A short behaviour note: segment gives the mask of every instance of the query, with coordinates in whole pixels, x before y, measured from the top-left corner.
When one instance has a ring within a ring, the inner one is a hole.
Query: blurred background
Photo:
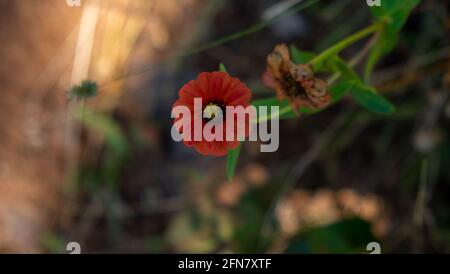
[[[280,149],[274,153],[259,153],[259,143],[244,144],[233,181],[226,180],[225,158],[205,157],[172,140],[170,110],[181,86],[202,71],[214,71],[222,61],[231,75],[238,77],[252,89],[254,98],[273,96],[274,92],[262,86],[260,79],[265,67],[265,58],[277,43],[285,42],[304,50],[319,52],[373,21],[365,0],[320,1],[301,11],[289,13],[272,20],[275,15],[295,8],[302,0],[80,0],[80,6],[69,6],[65,0],[0,0],[0,92],[0,252],[66,253],[67,242],[79,242],[83,253],[356,253],[367,253],[366,244],[379,241],[383,253],[445,253],[450,251],[450,4],[445,0],[424,0],[413,12],[401,33],[396,49],[383,58],[376,68],[371,83],[397,106],[396,114],[388,116],[372,114],[346,99],[320,113],[280,122]],[[84,100],[70,100],[69,88],[89,78],[98,84],[98,95]],[[349,59],[365,45],[362,41],[344,51],[342,57]]]

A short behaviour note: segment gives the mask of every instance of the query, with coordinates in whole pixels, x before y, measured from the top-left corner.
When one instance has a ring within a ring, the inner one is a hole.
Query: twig
[[[428,162],[425,158],[422,163],[421,173],[420,180],[420,184],[416,200],[414,213],[413,220],[415,225],[419,228],[424,224],[424,217],[426,205],[427,188],[428,176]]]
[[[379,36],[379,33],[376,33],[366,44],[362,50],[353,58],[349,61],[349,67],[353,67],[358,65],[366,56],[369,52],[370,50],[376,42]],[[331,78],[327,81],[329,85],[333,84],[338,78],[339,80],[340,74],[336,73],[330,77]]]
[[[445,70],[450,68],[450,59],[449,57],[450,47],[445,47],[440,49],[416,58],[414,61],[406,64],[401,64],[395,67],[384,70],[375,74],[373,78],[376,83],[376,87],[378,91],[383,92],[400,88],[417,82],[421,80],[425,77]],[[410,68],[408,73],[405,74],[405,67]]]

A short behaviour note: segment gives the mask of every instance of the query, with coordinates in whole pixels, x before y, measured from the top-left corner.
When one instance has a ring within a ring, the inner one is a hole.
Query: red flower
[[[245,108],[250,105],[251,91],[239,79],[231,77],[228,73],[222,72],[204,72],[199,74],[198,78],[189,82],[182,87],[179,92],[179,99],[174,103],[173,107],[180,106],[184,106],[188,107],[191,113],[191,136],[182,135],[184,144],[190,147],[194,147],[197,152],[203,155],[222,156],[226,155],[228,150],[237,148],[239,142],[235,134],[235,138],[231,140],[226,140],[225,136],[227,131],[226,106],[241,106]],[[214,140],[210,141],[206,141],[203,135],[203,129],[207,123],[215,116],[215,111],[220,108],[222,112],[223,126],[223,132],[224,136],[223,141]],[[202,130],[202,141],[194,141],[194,125],[200,125]],[[202,98],[202,113],[195,113],[194,102],[196,98]],[[241,126],[234,117],[234,127],[232,130],[236,133],[236,128]],[[250,118],[246,115],[245,121],[246,129]],[[182,128],[176,128],[180,133],[184,132]],[[249,131],[245,129],[245,136],[249,136]],[[175,123],[183,117],[177,117],[174,122]],[[204,113],[211,119],[204,118]],[[201,122],[195,123],[196,118]]]

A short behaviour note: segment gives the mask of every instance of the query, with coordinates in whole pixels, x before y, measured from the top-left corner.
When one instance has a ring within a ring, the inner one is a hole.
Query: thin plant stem
[[[178,55],[178,57],[185,57],[197,54],[204,51],[221,45],[228,42],[236,40],[251,34],[259,31],[265,28],[271,24],[275,21],[281,18],[289,15],[294,14],[320,1],[321,0],[312,0],[299,4],[291,9],[285,10],[287,11],[282,12],[268,20],[260,22],[248,28],[238,32],[209,43],[197,48]]]
[[[414,223],[417,227],[421,227],[422,226],[424,222],[424,218],[426,207],[427,186],[429,169],[428,167],[428,163],[427,159],[426,159],[422,161],[422,162],[420,174],[420,183],[418,192],[416,200],[415,208],[413,218]]]
[[[260,22],[248,28],[243,30],[221,38],[215,41],[213,41],[196,48],[169,58],[155,64],[151,64],[130,72],[124,75],[120,75],[106,82],[99,85],[99,90],[115,82],[131,77],[140,75],[147,72],[152,71],[156,67],[164,63],[173,61],[177,61],[183,58],[198,54],[205,51],[219,46],[232,41],[237,40],[254,33],[260,31],[269,26],[274,22],[281,18],[294,14],[307,8],[319,2],[321,0],[309,0],[309,1],[301,3],[275,16],[268,20]]]
[[[327,59],[334,55],[338,54],[338,53],[352,44],[379,30],[381,25],[379,23],[375,23],[365,28],[342,40],[326,50],[311,60],[308,64],[315,65],[322,63]]]
[[[369,52],[370,50],[375,44],[379,37],[379,33],[376,33],[359,53],[349,61],[349,67],[351,68],[359,64]],[[330,77],[327,82],[330,85],[336,81],[340,77],[340,73],[336,73]]]

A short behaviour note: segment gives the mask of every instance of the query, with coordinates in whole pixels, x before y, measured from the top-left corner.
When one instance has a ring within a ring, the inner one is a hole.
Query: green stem
[[[277,113],[268,115],[261,117],[257,117],[257,118],[252,120],[251,122],[256,124],[268,121],[276,117],[278,117],[291,111],[292,109],[290,105],[288,105],[280,109]]]
[[[344,49],[352,44],[369,35],[379,30],[381,26],[379,23],[374,23],[368,27],[361,30],[348,37],[329,48],[314,58],[309,62],[311,65],[315,65],[319,64],[323,62],[327,59],[337,54]]]
[[[248,28],[217,40],[206,44],[190,51],[181,54],[177,56],[182,58],[197,54],[204,51],[209,49],[214,48],[228,42],[236,40],[259,31],[265,28],[270,25],[274,22],[286,16],[292,15],[313,5],[321,0],[311,0],[306,2],[301,3],[289,9],[278,14],[270,19],[266,21],[262,21]]]

